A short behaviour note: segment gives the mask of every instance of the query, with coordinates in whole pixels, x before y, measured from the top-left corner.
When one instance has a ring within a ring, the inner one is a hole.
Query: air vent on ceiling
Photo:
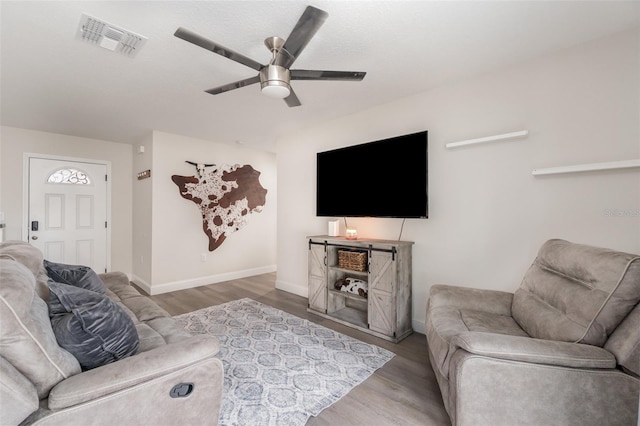
[[[130,57],[135,56],[145,43],[148,38],[121,28],[85,14],[82,14],[77,35],[80,39],[104,48],[108,50],[117,52]]]

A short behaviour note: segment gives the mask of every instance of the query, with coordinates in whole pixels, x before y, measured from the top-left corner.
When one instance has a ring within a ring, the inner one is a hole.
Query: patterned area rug
[[[304,425],[310,416],[315,416],[345,395],[393,357],[393,353],[377,346],[368,344],[248,298],[238,300],[177,316],[178,322],[193,334],[213,334],[220,342],[221,348],[218,356],[224,364],[224,390],[219,424],[227,426],[234,425]]]

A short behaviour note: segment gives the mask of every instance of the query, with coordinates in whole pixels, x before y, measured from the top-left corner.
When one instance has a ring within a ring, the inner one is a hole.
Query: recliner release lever
[[[194,387],[193,383],[180,383],[172,387],[170,392],[170,396],[173,398],[180,398],[185,397],[192,393]]]

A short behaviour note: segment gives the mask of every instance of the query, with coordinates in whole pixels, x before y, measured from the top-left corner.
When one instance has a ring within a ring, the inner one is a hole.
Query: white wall
[[[276,267],[276,216],[277,199],[275,155],[244,147],[201,140],[159,132],[151,132],[135,146],[105,141],[3,126],[0,130],[0,211],[4,211],[6,220],[5,239],[21,239],[23,218],[23,156],[25,152],[107,161],[111,161],[112,177],[112,230],[111,269],[125,272],[146,290],[154,294],[273,271]],[[249,164],[261,172],[260,179],[262,186],[268,190],[263,211],[249,215],[246,226],[239,231],[228,236],[225,242],[213,252],[208,252],[208,240],[202,229],[202,220],[195,204],[181,197],[178,188],[170,179],[173,174],[194,175],[196,170],[184,160],[223,164]],[[148,169],[152,171],[150,179],[137,180],[137,173]],[[140,145],[145,147],[145,153],[137,153]],[[200,259],[204,253],[206,261]]]
[[[428,220],[407,219],[401,239],[415,242],[413,249],[413,328],[424,333],[425,307],[429,289],[436,282],[514,292],[543,241],[556,237],[640,254],[640,173],[639,169],[533,177],[531,169],[595,162],[635,159],[640,158],[639,33],[635,30],[580,45],[543,58],[371,109],[281,138],[278,143],[278,264],[277,287],[307,296],[307,235],[326,234],[328,218],[315,218],[315,156],[317,152],[422,130],[429,130],[429,192],[430,216]],[[401,219],[349,219],[362,237],[398,239]],[[528,138],[445,150],[445,143],[524,129],[530,131]],[[335,170],[346,178],[350,170]]]
[[[276,176],[276,159],[274,154],[255,150],[246,147],[196,139],[183,136],[154,131],[151,142],[144,143],[152,146],[151,169],[150,188],[143,189],[144,181],[138,182],[141,192],[151,189],[151,198],[147,193],[134,201],[137,221],[151,220],[151,238],[136,234],[134,245],[143,253],[145,243],[151,247],[151,269],[149,279],[136,275],[136,281],[147,291],[153,294],[275,271],[276,267],[276,216],[277,199]],[[181,197],[179,189],[171,179],[172,175],[192,176],[196,174],[194,166],[185,163],[186,160],[205,163],[250,165],[261,173],[259,179],[262,186],[267,189],[266,202],[262,212],[250,214],[245,227],[227,236],[226,240],[212,252],[208,252],[208,239],[203,230],[201,213],[195,203]],[[150,167],[146,161],[136,159],[136,173]],[[149,157],[146,152],[139,158]],[[146,207],[150,199],[151,210]],[[143,267],[140,274],[147,274]]]
[[[0,130],[1,148],[2,152],[0,167],[1,206],[6,218],[5,240],[22,240],[23,208],[23,153],[35,153],[106,161],[111,161],[112,180],[111,251],[111,269],[130,273],[132,269],[131,258],[131,239],[132,221],[131,214],[132,178],[131,145],[93,139],[63,135],[4,126]]]
[[[133,147],[133,170],[134,174],[132,212],[133,219],[132,254],[133,280],[140,283],[152,283],[152,249],[153,245],[152,222],[153,215],[152,194],[152,182],[155,176],[151,173],[151,177],[140,180],[137,179],[137,173],[152,169],[153,149],[153,133],[149,132],[140,142]]]

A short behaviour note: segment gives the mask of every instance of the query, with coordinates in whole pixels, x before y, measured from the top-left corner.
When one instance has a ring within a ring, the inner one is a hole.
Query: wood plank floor
[[[275,288],[275,272],[261,275],[153,296],[151,298],[173,316],[247,297],[366,342],[385,348],[395,353],[395,357],[340,400],[321,412],[318,416],[309,418],[307,425],[320,426],[328,425],[335,426],[363,425],[372,426],[401,425],[450,425],[433,371],[428,361],[427,344],[424,334],[414,333],[399,343],[395,344],[306,312],[308,299]]]

